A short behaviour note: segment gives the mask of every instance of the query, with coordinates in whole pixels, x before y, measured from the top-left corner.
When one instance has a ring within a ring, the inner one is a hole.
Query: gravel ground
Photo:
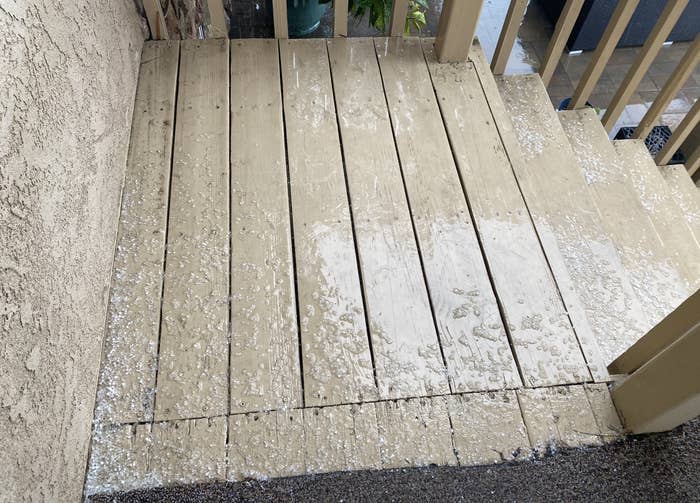
[[[279,479],[261,482],[222,483],[163,488],[92,497],[90,502],[179,502],[341,502],[502,501],[538,501],[683,502],[700,501],[700,420],[696,420],[669,433],[632,437],[617,443],[595,448],[561,450],[549,453],[541,459],[517,463],[474,467],[432,467],[428,468],[340,473]]]

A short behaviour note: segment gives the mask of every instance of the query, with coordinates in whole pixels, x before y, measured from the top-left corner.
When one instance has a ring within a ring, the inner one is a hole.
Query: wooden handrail
[[[442,11],[440,18],[438,32],[435,43],[437,57],[440,62],[461,62],[467,59],[474,37],[484,0],[444,0]]]
[[[680,90],[692,73],[700,60],[700,34],[698,34],[693,43],[687,51],[674,71],[635,130],[633,136],[636,139],[646,139],[658,118],[677,95]]]
[[[288,29],[287,6],[287,0],[273,0],[272,6],[273,12],[274,28],[275,38],[280,39],[288,39]]]
[[[602,119],[602,124],[608,132],[612,130],[627,104],[631,96],[636,90],[640,82],[659,52],[663,44],[688,4],[689,0],[669,0],[636,59],[615,94]]]
[[[640,0],[619,0],[615,9],[599,43],[594,52],[592,58],[578,84],[568,108],[571,110],[583,107],[586,103],[592,92],[617,44],[628,24]]]
[[[333,37],[347,37],[348,29],[348,0],[334,0],[333,2],[334,14],[334,26]]]
[[[678,126],[664,147],[655,158],[657,165],[667,165],[682,143],[690,134],[700,121],[700,100],[698,100]]]
[[[529,0],[511,0],[504,24],[500,33],[496,49],[492,60],[491,67],[492,73],[499,75],[504,73],[506,66],[514,45],[517,34],[529,2]]]
[[[547,49],[542,66],[540,68],[539,73],[546,87],[549,84],[570,35],[584,3],[584,0],[568,0],[564,7],[556,24],[554,32]]]

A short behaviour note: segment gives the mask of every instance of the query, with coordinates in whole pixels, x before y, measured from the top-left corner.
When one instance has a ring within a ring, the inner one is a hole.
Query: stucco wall
[[[144,33],[132,0],[1,0],[0,11],[0,501],[80,501],[92,419],[121,186],[124,172],[139,59]]]

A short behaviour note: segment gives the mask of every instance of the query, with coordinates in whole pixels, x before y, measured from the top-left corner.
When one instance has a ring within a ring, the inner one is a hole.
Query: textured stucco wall
[[[133,0],[0,0],[0,501],[80,501],[92,419],[119,202],[127,152],[139,57],[144,36]]]

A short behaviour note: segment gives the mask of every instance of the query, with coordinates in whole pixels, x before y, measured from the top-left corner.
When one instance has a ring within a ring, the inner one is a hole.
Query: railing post
[[[686,161],[685,165],[689,175],[693,177],[700,168],[700,146],[697,146],[693,152],[689,156]]]
[[[222,0],[207,0],[207,4],[209,12],[211,25],[213,34],[213,38],[228,38],[228,31],[225,12]]]
[[[700,336],[700,290],[688,299],[608,367],[611,374],[621,370],[630,373],[625,379],[613,387],[611,395],[627,429],[633,433],[645,433],[669,430],[700,415]]]
[[[334,0],[333,2],[334,14],[334,26],[333,37],[347,37],[348,27],[348,0]]]
[[[152,40],[165,40],[169,39],[169,35],[163,12],[161,7],[160,0],[144,0],[144,8],[147,18]]]
[[[669,0],[649,36],[643,46],[640,53],[628,72],[608,107],[601,121],[606,130],[610,133],[627,104],[631,95],[635,92],[641,80],[658,54],[663,44],[688,4],[689,0]]]
[[[444,0],[435,45],[437,57],[440,62],[461,62],[467,59],[474,37],[484,0]]]
[[[633,138],[645,140],[652,128],[655,122],[676,96],[684,84],[688,79],[694,70],[700,60],[700,34],[698,34],[693,43],[687,51],[673,73],[669,78],[649,109],[634,131]]]
[[[529,0],[511,0],[508,11],[501,30],[496,48],[491,65],[492,73],[499,75],[504,73],[509,58],[517,36]]]
[[[568,107],[569,110],[580,108],[585,105],[601,75],[603,70],[630,20],[640,0],[618,0],[618,3],[585,71],[581,78]]]
[[[657,165],[667,165],[682,143],[690,134],[700,121],[700,100],[697,100],[691,109],[676,129],[664,147],[655,158]]]
[[[557,22],[554,32],[547,49],[542,66],[540,68],[539,73],[546,88],[550,81],[563,52],[564,48],[582,8],[585,0],[568,0],[563,9]]]
[[[408,0],[394,0],[392,10],[390,28],[390,37],[401,37],[404,33],[406,20],[408,13],[409,4]]]
[[[280,39],[288,39],[288,29],[287,6],[287,0],[273,0],[273,14],[275,38]]]

